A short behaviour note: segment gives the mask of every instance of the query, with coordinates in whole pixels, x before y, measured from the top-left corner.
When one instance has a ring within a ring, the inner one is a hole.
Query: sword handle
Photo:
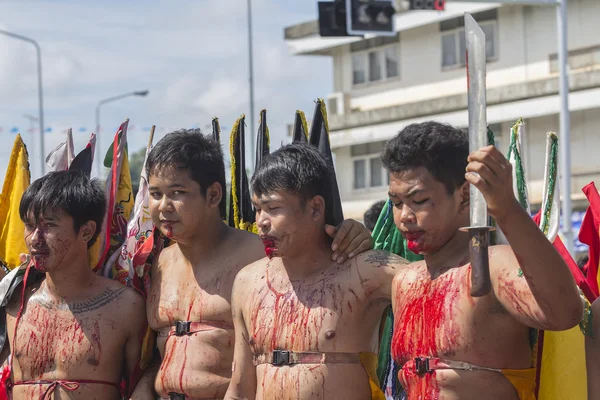
[[[489,227],[483,227],[481,228],[469,228],[469,233],[470,237],[469,246],[471,269],[471,286],[470,295],[473,297],[481,297],[487,294],[491,291],[491,284],[489,266],[488,248],[489,246]]]

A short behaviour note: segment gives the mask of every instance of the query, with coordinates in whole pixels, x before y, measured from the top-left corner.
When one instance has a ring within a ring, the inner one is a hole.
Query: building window
[[[352,56],[353,78],[353,84],[360,84],[365,83],[366,67],[366,54],[357,54]]]
[[[351,155],[353,159],[354,173],[354,181],[353,186],[355,190],[362,189],[380,187],[389,185],[389,175],[385,169],[381,160],[380,155],[386,142],[382,141],[351,146]]]
[[[350,46],[352,56],[353,84],[358,85],[370,82],[375,82],[398,77],[400,76],[399,65],[399,39],[396,35],[395,37],[378,37],[353,43]]]
[[[354,160],[354,189],[362,189],[366,187],[366,166],[365,168],[366,163],[364,159],[360,160]]]
[[[442,69],[448,69],[466,66],[466,43],[464,25],[464,18],[456,18],[440,23],[441,39],[442,63]],[[474,16],[484,32],[486,37],[486,57],[488,61],[497,59],[497,13],[495,9],[489,11],[475,14]]]

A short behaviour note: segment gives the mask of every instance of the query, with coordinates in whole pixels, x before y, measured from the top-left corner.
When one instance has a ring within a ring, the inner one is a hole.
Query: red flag
[[[599,278],[598,273],[600,261],[600,195],[595,185],[592,181],[582,189],[586,196],[590,204],[582,222],[579,234],[579,241],[589,246],[589,260],[584,268],[587,272],[586,277],[588,283],[597,297],[599,293]]]
[[[578,286],[586,297],[591,304],[598,296],[597,287],[595,291],[589,284],[589,283],[564,245],[561,239],[557,236],[553,243],[554,247],[565,261],[571,272]],[[541,214],[540,210],[533,218],[534,222],[539,225]]]

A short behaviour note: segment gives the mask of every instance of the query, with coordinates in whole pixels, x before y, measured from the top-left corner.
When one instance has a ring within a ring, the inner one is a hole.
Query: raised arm
[[[493,146],[487,146],[469,155],[466,179],[476,186],[483,194],[486,200],[489,212],[496,220],[510,246],[495,246],[490,249],[490,270],[494,292],[497,298],[507,311],[523,324],[535,328],[549,330],[564,330],[575,326],[581,319],[583,307],[574,279],[567,265],[557,251],[514,197],[512,181],[512,167],[503,155]]]
[[[253,363],[251,350],[248,341],[249,337],[244,320],[242,306],[244,305],[246,297],[245,289],[248,284],[246,281],[245,272],[243,269],[235,279],[232,291],[232,298],[231,303],[234,326],[235,337],[234,354],[232,366],[232,377],[225,399],[230,400],[240,400],[244,399],[251,400],[255,399],[257,382],[256,373],[256,368]]]

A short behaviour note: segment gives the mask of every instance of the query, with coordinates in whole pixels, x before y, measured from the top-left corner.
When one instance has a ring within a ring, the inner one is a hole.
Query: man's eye
[[[403,204],[402,202],[396,202],[398,203],[393,203],[393,205],[397,208],[401,208]]]
[[[418,201],[414,201],[415,204],[420,205],[424,204],[430,199],[425,199]]]
[[[180,195],[185,194],[185,192],[180,190],[175,190],[177,191],[173,191],[173,195]]]

